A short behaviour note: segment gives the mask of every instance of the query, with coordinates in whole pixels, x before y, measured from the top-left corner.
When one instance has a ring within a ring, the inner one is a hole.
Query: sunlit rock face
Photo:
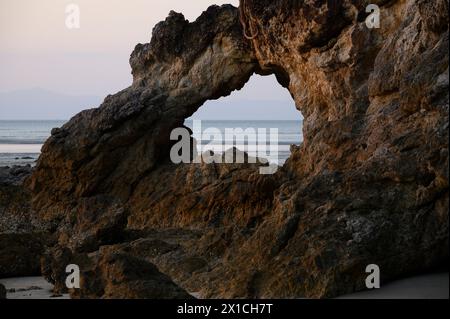
[[[152,263],[184,289],[208,297],[330,297],[365,288],[366,265],[377,264],[385,281],[448,262],[448,2],[444,0],[431,1],[374,1],[381,9],[380,29],[369,29],[365,22],[367,1],[294,1],[244,0],[239,9],[231,6],[211,7],[196,21],[190,24],[182,15],[172,12],[167,19],[156,26],[150,43],[137,45],[130,59],[134,80],[129,88],[107,98],[99,108],[82,112],[60,129],[54,130],[27,185],[31,191],[33,208],[58,239],[53,251],[70,250],[69,256],[107,249],[122,251]],[[242,87],[253,73],[276,75],[280,84],[288,89],[305,118],[302,145],[294,148],[290,159],[274,176],[259,175],[258,164],[172,164],[169,157],[171,129],[179,126],[207,100],[216,99]],[[55,257],[51,263],[44,265],[47,274],[61,267]]]

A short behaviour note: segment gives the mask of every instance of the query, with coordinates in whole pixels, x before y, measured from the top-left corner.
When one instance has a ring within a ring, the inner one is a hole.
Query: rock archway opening
[[[274,75],[267,76],[253,75],[242,89],[234,92],[229,96],[214,100],[209,100],[196,111],[190,118],[186,119],[184,125],[190,128],[193,132],[193,136],[197,142],[197,150],[200,154],[210,150],[216,154],[220,154],[234,147],[247,153],[252,157],[257,157],[265,159],[274,164],[283,165],[290,155],[291,145],[300,145],[303,141],[303,115],[297,110],[289,91],[281,86]]]

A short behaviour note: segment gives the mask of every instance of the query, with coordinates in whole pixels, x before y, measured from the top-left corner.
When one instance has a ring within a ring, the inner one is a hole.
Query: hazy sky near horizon
[[[129,57],[136,44],[149,42],[154,25],[167,17],[170,10],[183,13],[188,20],[193,21],[210,5],[229,3],[238,6],[239,0],[127,0],[41,0],[37,1],[21,0],[0,0],[0,93],[33,88],[40,88],[64,94],[77,95],[93,95],[102,97],[120,90],[130,85],[132,80]],[[289,95],[287,91],[276,84],[273,77],[253,77],[246,87],[232,97],[242,100],[260,100],[289,101]],[[68,29],[65,24],[66,18],[66,5],[74,3],[80,7],[80,29]]]

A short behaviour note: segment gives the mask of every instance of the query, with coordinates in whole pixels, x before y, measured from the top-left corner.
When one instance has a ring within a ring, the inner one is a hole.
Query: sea
[[[300,145],[303,139],[302,132],[302,121],[278,120],[251,121],[247,120],[202,120],[199,125],[199,121],[186,120],[185,125],[194,131],[194,123],[198,129],[201,125],[200,136],[201,141],[197,146],[199,151],[213,150],[216,154],[234,146],[243,151],[248,152],[250,156],[259,156],[267,159],[272,163],[282,165],[290,155],[290,145]],[[31,120],[26,121],[18,120],[14,121],[8,120],[0,120],[0,166],[35,165],[40,153],[42,145],[49,136],[52,128],[61,127],[67,121],[59,120],[41,120],[37,121]],[[229,140],[230,135],[234,140]],[[257,138],[251,137],[249,141],[249,135]]]

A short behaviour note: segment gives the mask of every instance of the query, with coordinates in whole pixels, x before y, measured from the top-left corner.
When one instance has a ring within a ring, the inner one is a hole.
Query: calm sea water
[[[266,158],[271,162],[281,165],[286,161],[290,154],[290,146],[294,144],[297,145],[301,143],[303,139],[302,133],[302,121],[255,121],[243,120],[239,121],[225,120],[207,121],[201,121],[202,142],[199,144],[198,149],[201,153],[207,150],[212,150],[216,153],[220,153],[234,146],[243,151],[246,151],[250,156]],[[234,141],[225,139],[227,130],[234,130],[234,133],[238,133],[237,129],[241,129],[241,133],[233,136]],[[276,129],[277,141],[270,138],[270,131]],[[256,141],[250,142],[248,139],[251,132],[256,133]],[[185,125],[193,130],[193,121],[186,121]],[[221,135],[214,137],[220,131]],[[262,132],[261,136],[258,132]]]
[[[49,136],[52,128],[61,127],[66,121],[8,121],[0,120],[0,166],[24,165],[29,164],[33,165],[39,156],[42,145]],[[302,121],[296,121],[215,121],[201,121],[202,132],[210,128],[214,128],[220,131],[225,138],[226,129],[233,129],[240,128],[244,130],[249,129],[266,129],[266,138],[269,139],[269,135],[270,129],[278,129],[278,137],[277,154],[271,149],[272,153],[267,147],[245,143],[245,136],[237,136],[235,144],[239,149],[249,152],[251,156],[256,156],[258,149],[264,151],[270,161],[280,164],[284,163],[289,156],[290,152],[290,145],[301,143],[303,138],[301,133],[302,129]],[[212,143],[212,136],[198,144],[199,150],[204,151],[210,148],[216,152],[233,147],[233,141],[226,141],[218,143],[216,140]],[[186,121],[186,126],[193,128],[193,121]],[[208,146],[200,150],[202,144]]]
[[[0,166],[22,165],[29,164],[33,165],[37,159],[42,145],[49,136],[52,128],[62,126],[66,121],[8,121],[0,120]]]

